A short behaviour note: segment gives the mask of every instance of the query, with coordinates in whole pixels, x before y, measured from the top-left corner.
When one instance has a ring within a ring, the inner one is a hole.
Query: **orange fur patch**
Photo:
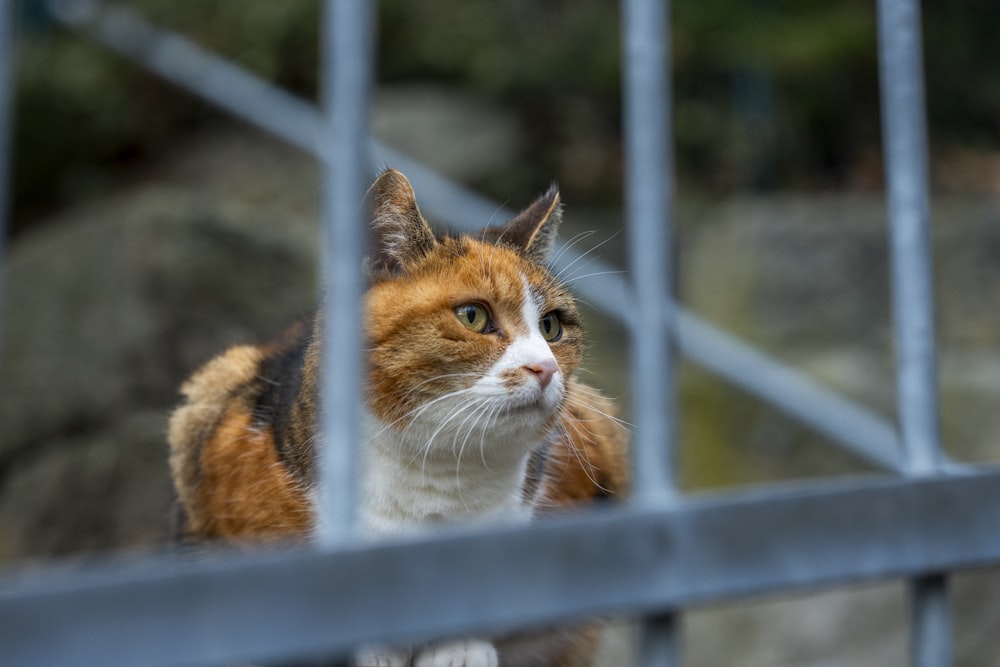
[[[201,480],[198,490],[198,513],[190,517],[194,532],[225,538],[265,538],[304,534],[312,523],[312,514],[307,495],[279,461],[270,429],[253,426],[249,413],[231,408],[204,447],[201,457]]]
[[[373,413],[387,423],[402,419],[413,409],[442,394],[468,387],[500,358],[513,336],[526,334],[526,328],[538,323],[523,323],[524,279],[530,288],[547,297],[542,312],[559,309],[567,315],[561,340],[551,346],[561,371],[568,377],[575,371],[582,357],[582,334],[573,297],[544,269],[526,261],[514,250],[465,238],[444,240],[401,278],[376,282],[366,294],[365,319],[368,338],[370,373],[368,400]],[[486,306],[500,332],[486,335],[469,331],[458,321],[453,308],[472,301]]]

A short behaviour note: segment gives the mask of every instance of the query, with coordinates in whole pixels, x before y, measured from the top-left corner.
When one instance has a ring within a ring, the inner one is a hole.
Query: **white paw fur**
[[[413,663],[414,667],[498,667],[499,662],[497,651],[491,643],[474,639],[469,639],[441,643],[424,648],[418,651]]]
[[[382,647],[370,647],[359,650],[355,654],[352,663],[353,667],[410,667],[411,663],[411,652],[407,650],[389,649]]]

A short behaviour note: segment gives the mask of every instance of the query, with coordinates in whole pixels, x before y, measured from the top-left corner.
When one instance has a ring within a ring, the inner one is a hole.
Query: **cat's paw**
[[[421,649],[414,658],[414,667],[498,667],[499,661],[497,651],[491,643],[474,639],[468,639],[441,643]]]
[[[408,650],[390,649],[383,647],[366,647],[356,652],[351,663],[352,667],[410,667],[411,663],[411,652]]]

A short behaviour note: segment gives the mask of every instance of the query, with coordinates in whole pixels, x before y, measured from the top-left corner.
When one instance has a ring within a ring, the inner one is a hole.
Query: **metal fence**
[[[950,464],[938,443],[920,18],[917,0],[878,0],[879,43],[898,368],[898,424],[891,424],[707,323],[672,300],[669,10],[664,0],[623,1],[625,138],[631,283],[609,272],[584,286],[584,298],[616,318],[639,307],[644,313],[641,335],[632,335],[635,496],[623,507],[517,528],[461,530],[425,539],[366,545],[354,539],[351,447],[327,446],[322,464],[326,532],[312,550],[243,555],[194,563],[173,556],[8,573],[0,582],[0,663],[7,665],[188,665],[344,657],[359,643],[402,642],[463,633],[493,632],[609,614],[644,617],[640,656],[644,665],[679,665],[678,618],[686,608],[752,595],[891,578],[912,581],[913,665],[942,666],[952,662],[948,574],[958,569],[1000,562],[1000,470]],[[356,209],[374,164],[393,164],[408,173],[430,215],[455,225],[491,219],[498,207],[367,137],[367,100],[372,71],[371,8],[362,0],[327,0],[323,16],[322,108],[298,100],[180,37],[156,28],[124,5],[63,0],[49,4],[55,18],[175,83],[318,157],[324,167],[325,263],[332,322],[355,322],[361,288],[355,269],[362,248]],[[674,484],[673,350],[763,399],[886,471],[887,475],[717,494],[683,495]],[[330,445],[355,441],[360,331],[333,326],[328,333],[327,383],[325,437]],[[5,2],[0,18],[0,147],[8,147],[13,9]],[[0,150],[0,187],[6,188],[8,150]],[[562,265],[579,257],[569,248],[559,254]]]

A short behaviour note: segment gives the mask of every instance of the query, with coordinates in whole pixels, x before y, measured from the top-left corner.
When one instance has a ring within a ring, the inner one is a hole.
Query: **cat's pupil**
[[[469,306],[465,308],[465,312],[464,314],[467,321],[470,324],[474,323],[476,319],[476,308]]]

